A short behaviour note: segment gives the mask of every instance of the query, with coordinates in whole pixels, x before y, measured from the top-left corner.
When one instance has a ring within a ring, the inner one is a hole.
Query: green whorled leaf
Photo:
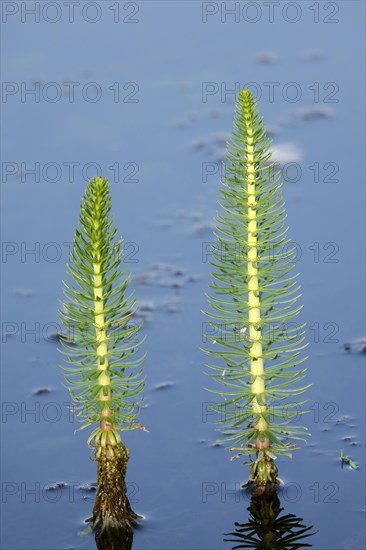
[[[265,392],[261,399],[269,412],[265,415],[272,453],[287,454],[296,447],[287,440],[300,438],[306,431],[295,426],[292,431],[286,423],[297,417],[293,407],[301,407],[304,402],[293,403],[293,399],[301,395],[308,389],[308,385],[300,387],[298,383],[304,378],[306,369],[295,368],[307,358],[301,355],[305,345],[305,323],[298,323],[294,320],[301,314],[300,287],[295,269],[296,247],[289,239],[285,208],[281,190],[280,173],[275,163],[271,162],[270,141],[266,136],[266,130],[253,97],[249,92],[241,92],[237,98],[233,133],[227,147],[227,158],[219,203],[222,211],[217,214],[217,230],[211,248],[210,264],[213,270],[212,275],[211,292],[207,297],[210,308],[205,314],[209,316],[209,329],[204,331],[205,342],[211,342],[204,351],[211,359],[208,373],[220,388],[208,390],[222,398],[222,405],[212,405],[212,410],[218,414],[223,407],[226,412],[215,423],[227,426],[222,430],[227,440],[239,442],[242,446],[234,449],[251,454],[256,450],[248,444],[247,437],[252,443],[256,438],[256,430],[247,427],[248,421],[255,423],[258,419],[251,409],[252,399],[251,386],[253,379],[250,373],[250,356],[249,319],[247,257],[249,247],[247,242],[249,213],[248,208],[248,137],[253,136],[256,213],[257,224],[256,237],[258,279],[261,319],[256,328],[260,330],[263,349]],[[251,118],[253,133],[249,133],[248,118]],[[244,407],[239,414],[237,406],[242,403]],[[286,424],[277,422],[285,419]]]
[[[98,177],[89,181],[81,206],[79,224],[75,233],[67,271],[70,277],[64,284],[64,293],[68,301],[63,304],[60,317],[69,339],[60,339],[65,362],[63,366],[65,380],[75,403],[75,409],[86,427],[99,423],[103,402],[99,398],[102,387],[99,383],[98,358],[97,353],[98,345],[97,336],[99,328],[97,327],[94,308],[96,291],[103,290],[103,310],[107,340],[108,372],[110,379],[111,400],[108,404],[115,429],[125,430],[135,422],[137,411],[136,399],[141,395],[144,385],[142,374],[142,367],[144,356],[134,358],[143,340],[138,337],[142,323],[133,324],[133,317],[136,310],[136,302],[133,294],[126,295],[129,277],[123,264],[123,239],[116,240],[117,231],[110,214],[111,202],[109,185],[106,179]],[[96,286],[94,279],[94,263],[100,263],[101,285]]]

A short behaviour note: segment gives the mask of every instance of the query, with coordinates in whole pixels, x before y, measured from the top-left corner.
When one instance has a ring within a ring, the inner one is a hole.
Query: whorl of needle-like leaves
[[[134,324],[131,320],[135,312],[135,300],[132,294],[127,295],[128,277],[122,267],[123,256],[122,245],[123,239],[115,240],[116,229],[110,216],[111,200],[108,181],[104,178],[97,177],[89,181],[81,206],[79,224],[74,237],[68,268],[70,282],[64,283],[64,293],[67,299],[60,314],[67,336],[61,339],[68,366],[63,366],[66,381],[76,405],[77,411],[84,421],[83,427],[97,425],[89,440],[100,440],[104,430],[104,443],[117,444],[120,440],[118,431],[137,427],[135,421],[137,410],[135,399],[143,390],[141,371],[142,357],[134,358],[139,346],[138,332],[141,324]]]
[[[290,454],[297,446],[292,440],[302,439],[307,430],[290,422],[301,413],[304,401],[296,402],[295,398],[304,392],[308,386],[299,388],[296,383],[303,379],[306,369],[295,367],[305,360],[301,355],[304,339],[304,326],[294,320],[302,308],[298,306],[299,286],[296,281],[297,275],[292,273],[294,265],[294,249],[287,235],[285,208],[281,190],[280,175],[275,163],[270,161],[270,142],[252,94],[247,90],[242,90],[237,99],[233,133],[228,145],[220,204],[223,210],[217,215],[217,230],[212,250],[213,281],[210,287],[213,292],[208,296],[210,321],[206,336],[214,344],[204,351],[210,356],[210,374],[223,389],[209,390],[221,396],[223,402],[212,406],[217,415],[217,423],[223,424],[224,441],[231,441],[232,450],[238,452],[237,456],[256,452],[263,458],[265,454],[273,457],[278,454]]]

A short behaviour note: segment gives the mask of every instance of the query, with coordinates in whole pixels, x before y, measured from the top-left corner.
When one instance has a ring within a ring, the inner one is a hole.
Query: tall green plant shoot
[[[93,517],[94,526],[102,531],[108,527],[124,528],[135,524],[137,516],[131,509],[126,492],[125,475],[129,454],[121,439],[120,432],[143,426],[136,422],[138,409],[138,399],[143,389],[142,368],[143,356],[135,357],[139,347],[139,331],[141,324],[133,324],[132,319],[136,309],[133,294],[127,294],[128,278],[123,262],[122,239],[116,240],[116,229],[110,216],[111,200],[109,184],[105,178],[96,177],[89,181],[81,205],[79,223],[75,233],[68,268],[69,281],[64,283],[64,293],[67,298],[60,313],[61,319],[66,331],[67,338],[61,339],[67,366],[63,365],[67,386],[74,401],[76,410],[83,423],[80,429],[94,427],[87,442],[95,451],[95,457],[98,462],[98,482]]]
[[[270,141],[252,93],[248,90],[242,90],[237,97],[233,132],[227,148],[227,160],[220,201],[221,211],[217,216],[216,240],[212,248],[212,293],[208,296],[210,324],[207,336],[214,344],[204,351],[210,356],[209,373],[222,388],[211,391],[220,396],[221,403],[211,406],[218,416],[224,436],[237,456],[253,455],[250,480],[263,485],[277,480],[277,470],[274,460],[279,455],[290,455],[297,447],[297,441],[304,438],[307,429],[293,424],[291,420],[298,416],[304,402],[296,400],[309,386],[299,387],[297,383],[305,377],[305,369],[298,366],[306,359],[300,354],[305,345],[304,325],[293,321],[302,309],[297,302],[300,296],[297,275],[293,273],[294,261],[293,248],[287,235],[286,216],[280,181],[280,173],[275,162],[271,162]]]

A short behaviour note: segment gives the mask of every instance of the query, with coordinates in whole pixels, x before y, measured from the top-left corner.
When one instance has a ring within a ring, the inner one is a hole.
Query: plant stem
[[[104,311],[103,280],[101,269],[101,260],[100,244],[102,237],[100,227],[100,221],[98,218],[101,212],[101,203],[97,207],[97,218],[94,222],[94,227],[96,234],[95,248],[96,247],[93,265],[94,312],[96,339],[98,343],[97,352],[98,371],[100,371],[98,378],[98,382],[100,387],[99,400],[101,403],[101,411],[100,426],[102,430],[109,430],[113,429],[113,424],[106,419],[110,416],[110,409],[108,404],[111,400],[111,394],[110,379],[108,371],[109,367],[108,356],[107,338]]]
[[[111,549],[120,547],[119,543],[111,543],[121,535],[121,540],[132,542],[131,528],[136,525],[138,516],[132,510],[128,499],[125,478],[129,453],[121,440],[120,431],[142,427],[134,422],[137,413],[134,398],[143,390],[143,382],[140,378],[143,358],[129,361],[138,348],[137,333],[141,325],[133,326],[129,321],[135,310],[135,300],[132,295],[125,297],[128,278],[121,267],[123,239],[115,239],[116,229],[110,216],[111,205],[110,188],[106,178],[96,177],[89,181],[82,202],[78,228],[75,233],[68,271],[74,282],[73,286],[65,283],[64,291],[68,300],[60,314],[66,329],[75,331],[75,346],[63,341],[68,364],[66,379],[78,408],[78,412],[85,420],[84,427],[95,426],[88,439],[88,445],[95,450],[95,456],[98,466],[96,499],[91,520],[96,531],[98,548]],[[125,373],[129,368],[137,369],[137,374]]]
[[[252,403],[253,413],[256,419],[260,414],[260,418],[254,428],[261,434],[267,430],[267,423],[263,415],[266,413],[264,371],[261,326],[260,300],[259,296],[257,234],[257,216],[256,185],[254,154],[254,138],[250,95],[243,91],[244,107],[244,116],[247,128],[246,138],[247,166],[247,185],[248,223],[247,229],[248,263],[247,271],[248,277],[249,328],[250,348],[250,372],[254,380],[251,387],[254,397]],[[257,449],[269,448],[269,440],[267,436],[257,438],[256,445]]]

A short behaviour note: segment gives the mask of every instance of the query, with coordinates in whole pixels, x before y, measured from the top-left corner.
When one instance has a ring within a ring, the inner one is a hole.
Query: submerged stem
[[[112,456],[107,448],[102,448],[98,460],[98,483],[95,504],[93,510],[93,524],[97,532],[98,539],[109,539],[123,537],[127,539],[132,538],[132,527],[136,526],[139,516],[132,509],[127,494],[127,489],[125,478],[129,456],[128,450],[121,442],[113,447]]]

